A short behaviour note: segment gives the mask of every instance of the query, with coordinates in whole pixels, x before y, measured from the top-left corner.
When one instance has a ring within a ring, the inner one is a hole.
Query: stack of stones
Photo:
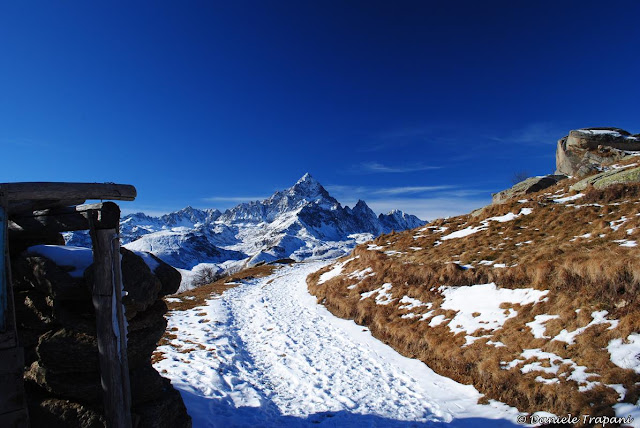
[[[12,259],[13,282],[19,338],[25,349],[25,383],[32,426],[63,427],[105,427],[94,311],[91,296],[93,269],[89,265],[81,278],[70,275],[71,268],[56,265],[53,261],[27,250]],[[166,328],[165,314],[168,309],[161,297],[177,292],[181,277],[175,269],[149,254],[141,256],[122,248],[122,274],[126,295],[123,299],[128,326],[128,357],[131,386],[133,427],[191,427],[191,421],[180,395],[151,365],[151,356]]]

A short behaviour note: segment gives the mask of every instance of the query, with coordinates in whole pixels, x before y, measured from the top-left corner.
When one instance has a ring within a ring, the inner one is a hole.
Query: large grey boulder
[[[88,334],[71,329],[64,328],[56,331],[49,331],[41,336],[36,350],[40,365],[46,368],[50,368],[54,367],[58,373],[99,372],[99,358],[97,342],[95,335]]]
[[[180,286],[182,278],[180,272],[151,253],[147,255],[157,263],[153,270],[154,275],[158,278],[162,286],[159,295],[164,296],[176,293]]]
[[[532,177],[516,184],[512,187],[492,195],[492,204],[498,204],[503,203],[509,200],[517,197],[521,197],[527,194],[539,191],[549,187],[566,178],[568,178],[564,175],[547,175],[545,176]]]
[[[576,183],[570,187],[571,190],[578,191],[585,190],[590,184],[597,189],[602,189],[617,184],[636,183],[640,182],[640,167],[628,169],[616,169],[590,176]]]
[[[50,393],[52,397],[97,404],[102,402],[102,391],[99,372],[78,372],[74,373],[66,372],[60,372],[54,369],[43,366],[39,361],[35,361],[31,365],[25,372],[24,377],[26,381],[34,384],[46,391]]]
[[[556,174],[563,174],[577,177],[581,177],[601,171],[610,165],[628,156],[630,151],[640,151],[640,136],[631,134],[627,131],[617,128],[586,128],[570,131],[569,135],[564,137],[558,141],[556,153]]]
[[[18,290],[31,291],[34,289],[46,295],[55,300],[69,300],[91,304],[91,292],[81,277],[73,277],[68,273],[74,268],[55,265],[55,262],[45,257],[32,253],[28,253],[23,257],[19,257],[14,260],[12,266],[14,287]]]

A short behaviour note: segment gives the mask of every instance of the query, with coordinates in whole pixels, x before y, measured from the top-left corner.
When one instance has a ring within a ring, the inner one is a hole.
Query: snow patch
[[[609,320],[605,318],[608,313],[609,312],[604,310],[602,311],[596,311],[591,314],[593,320],[587,325],[570,332],[564,329],[556,336],[551,341],[562,341],[567,343],[571,345],[575,343],[575,338],[589,328],[595,325],[604,324],[610,324],[609,330],[616,328],[618,324],[618,320]]]
[[[464,229],[456,231],[442,237],[441,240],[455,239],[465,237],[487,229],[490,221],[496,221],[502,223],[506,222],[511,221],[523,215],[528,215],[532,213],[532,208],[522,208],[518,214],[510,213],[500,216],[493,217],[483,220],[479,226],[469,226]]]
[[[380,287],[374,290],[367,292],[361,294],[361,300],[363,300],[377,294],[376,299],[375,297],[376,304],[381,305],[387,305],[394,300],[390,292],[392,285],[391,283],[385,283]]]
[[[329,271],[322,274],[319,279],[318,282],[319,285],[324,283],[336,277],[341,274],[344,266],[348,263],[359,257],[357,256],[335,264],[333,268]]]
[[[73,268],[68,272],[71,277],[78,278],[82,277],[84,272],[93,262],[93,253],[91,249],[83,247],[51,245],[36,245],[28,248],[28,252],[34,253],[49,259],[59,266]]]
[[[564,203],[572,201],[574,201],[583,197],[585,195],[582,193],[578,193],[578,194],[561,198],[553,199],[553,202],[558,203]]]
[[[542,315],[538,315],[534,317],[534,321],[524,324],[530,328],[534,338],[541,339],[547,339],[551,337],[545,335],[546,330],[545,323],[550,320],[559,318],[559,315],[552,315],[544,314]]]
[[[525,305],[539,302],[549,291],[541,291],[529,288],[523,289],[515,289],[499,288],[493,283],[454,287],[444,286],[439,288],[444,298],[441,308],[458,311],[455,316],[447,325],[454,334],[465,332],[468,336],[480,329],[495,330],[501,328],[506,320],[517,316],[517,311],[511,308],[504,310],[499,307],[504,303]]]
[[[627,220],[626,216],[622,216],[620,219],[613,221],[610,222],[610,227],[615,231],[616,231],[620,228],[623,223],[627,221]]]
[[[637,242],[634,240],[626,240],[622,239],[624,240],[614,240],[614,242],[619,243],[619,246],[624,247],[635,247],[637,246]]]
[[[363,279],[368,277],[375,276],[376,274],[371,267],[367,267],[367,268],[360,270],[355,271],[349,274],[348,278],[352,279],[363,280]]]
[[[487,226],[478,226],[474,227],[469,225],[467,228],[451,233],[442,237],[441,239],[442,241],[451,239],[455,239],[465,237],[476,233],[483,230],[486,230]]]
[[[593,377],[599,377],[599,375],[587,372],[587,367],[578,365],[570,359],[563,358],[553,353],[543,351],[540,349],[525,349],[521,354],[521,358],[508,362],[501,362],[501,367],[506,370],[515,368],[522,364],[520,372],[524,374],[532,372],[541,372],[551,375],[557,375],[551,378],[537,377],[536,381],[544,383],[555,383],[562,378],[568,381],[574,381],[578,383],[580,392],[588,391],[601,383],[588,380]],[[558,375],[558,370],[563,366],[568,366],[568,370]],[[530,363],[524,364],[524,362],[531,359],[539,360]],[[542,363],[547,360],[547,364]],[[570,375],[567,374],[571,371]]]
[[[607,349],[611,356],[611,361],[618,366],[622,368],[634,370],[635,372],[640,374],[640,334],[636,333],[630,334],[623,343],[623,339],[614,339],[609,342]]]
[[[420,307],[425,307],[429,309],[434,305],[430,302],[426,303],[414,298],[405,295],[399,302],[399,303],[403,304],[398,309],[405,310],[409,310],[414,309]]]
[[[145,263],[153,273],[155,271],[160,265],[160,263],[150,255],[150,253],[142,251],[134,251],[136,250],[132,251],[137,255],[142,258]]]

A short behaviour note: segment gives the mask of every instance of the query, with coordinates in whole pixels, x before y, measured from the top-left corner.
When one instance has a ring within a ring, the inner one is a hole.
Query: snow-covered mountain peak
[[[221,213],[217,210],[213,209],[203,210],[198,209],[191,206],[187,206],[181,210],[160,216],[160,220],[168,227],[193,227],[197,224],[202,224],[213,221],[219,217]]]
[[[296,184],[299,184],[305,182],[314,183],[314,182],[319,184],[311,175],[311,174],[307,172],[298,180]]]
[[[285,191],[287,195],[299,198],[303,198],[307,201],[325,199],[329,199],[332,203],[337,201],[329,195],[329,194],[319,182],[308,173],[306,173],[303,177],[296,182],[293,186]]]
[[[359,199],[353,209],[353,211],[368,211],[371,209],[370,208],[363,199]]]

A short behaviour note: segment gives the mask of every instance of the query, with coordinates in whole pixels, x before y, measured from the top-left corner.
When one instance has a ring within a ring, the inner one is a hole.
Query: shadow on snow
[[[283,415],[274,403],[262,397],[262,407],[236,407],[230,398],[205,397],[189,391],[182,390],[176,385],[182,396],[189,412],[193,419],[193,428],[212,428],[259,427],[263,428],[280,427],[290,428],[303,427],[359,428],[364,427],[416,428],[461,427],[488,427],[510,428],[520,426],[510,421],[503,419],[493,419],[473,418],[455,419],[450,422],[433,421],[421,422],[397,420],[379,415],[351,413],[345,410],[312,414],[307,416],[297,416]]]

